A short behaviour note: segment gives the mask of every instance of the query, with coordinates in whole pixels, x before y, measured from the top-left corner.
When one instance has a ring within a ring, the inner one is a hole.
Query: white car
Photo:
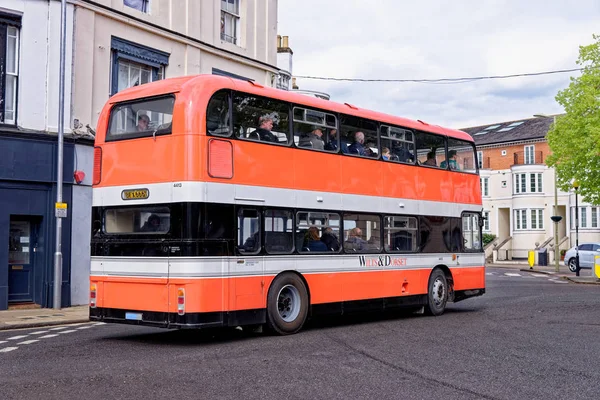
[[[590,269],[594,267],[595,261],[595,256],[600,256],[600,243],[581,243],[578,248],[579,256],[579,263],[581,269]],[[569,267],[569,271],[576,272],[576,261],[577,247],[575,246],[568,250],[565,254],[564,260],[564,264]]]

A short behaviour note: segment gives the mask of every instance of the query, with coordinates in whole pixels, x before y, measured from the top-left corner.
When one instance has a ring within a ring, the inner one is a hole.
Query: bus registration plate
[[[149,197],[149,190],[147,189],[136,189],[134,190],[124,190],[122,193],[122,198],[123,200],[146,199]]]
[[[125,316],[127,320],[137,320],[141,321],[142,319],[142,314],[140,313],[136,313],[126,312],[126,316]]]

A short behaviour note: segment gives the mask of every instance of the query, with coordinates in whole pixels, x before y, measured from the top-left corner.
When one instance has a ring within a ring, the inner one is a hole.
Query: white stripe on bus
[[[311,191],[210,182],[180,181],[181,186],[174,187],[175,183],[142,184],[134,185],[93,188],[93,206],[108,206],[154,204],[162,204],[178,202],[204,202],[230,204],[272,206],[277,207],[382,213],[416,215],[429,215],[453,217],[459,217],[463,211],[482,211],[482,205],[461,203],[419,200],[373,196]],[[124,189],[144,188],[149,190],[149,198],[144,200],[123,200],[120,195]]]

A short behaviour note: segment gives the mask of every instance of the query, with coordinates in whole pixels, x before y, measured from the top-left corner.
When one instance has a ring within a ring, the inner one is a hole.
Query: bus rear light
[[[97,285],[95,284],[91,284],[90,287],[90,306],[91,308],[95,308],[96,307],[97,293]]]
[[[94,157],[93,178],[93,185],[97,185],[101,182],[101,178],[102,156],[102,149],[99,147],[94,147]]]
[[[178,306],[178,315],[184,315],[185,313],[185,292],[183,288],[179,288],[177,292],[178,298],[178,302],[177,300]]]

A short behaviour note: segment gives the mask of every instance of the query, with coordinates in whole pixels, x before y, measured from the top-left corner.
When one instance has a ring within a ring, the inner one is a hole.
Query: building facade
[[[63,256],[62,307],[87,303],[89,293],[91,182],[93,167],[93,136],[99,112],[111,95],[126,88],[169,77],[202,73],[226,75],[237,79],[251,79],[264,85],[275,86],[278,74],[276,63],[277,0],[95,0],[67,0],[67,17],[64,126],[63,199],[69,209],[62,225],[62,252]],[[55,219],[60,48],[61,4],[60,0],[3,0],[0,5],[0,311],[16,304],[53,307],[53,261],[56,225]]]
[[[554,260],[555,228],[557,228],[560,250],[566,250],[575,244],[575,195],[574,190],[567,192],[559,190],[555,191],[555,170],[546,166],[546,159],[551,152],[545,136],[553,122],[553,117],[540,117],[513,121],[500,122],[483,126],[465,128],[461,129],[468,133],[474,138],[477,149],[477,160],[480,173],[485,221],[483,232],[497,236],[494,244],[487,249],[486,254],[496,260],[526,259],[529,251],[537,249],[547,249],[550,261]],[[600,241],[600,207],[584,203],[579,197],[579,242]],[[562,216],[561,221],[557,225],[550,219],[554,215]]]

